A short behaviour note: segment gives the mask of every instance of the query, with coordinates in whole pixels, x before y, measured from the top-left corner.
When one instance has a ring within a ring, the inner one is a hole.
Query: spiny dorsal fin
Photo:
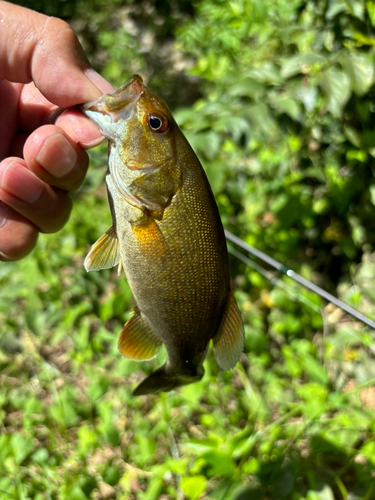
[[[244,345],[244,329],[236,301],[232,293],[229,294],[222,320],[217,333],[213,339],[213,346],[215,358],[219,367],[223,370],[228,370],[234,367],[240,358]]]
[[[87,271],[94,271],[111,268],[120,263],[121,264],[119,248],[119,244],[114,227],[113,226],[105,232],[94,244],[85,259],[84,266]]]
[[[118,344],[119,352],[125,357],[137,361],[145,361],[154,358],[158,353],[161,347],[162,343],[155,335],[142,317],[137,306],[134,310],[134,315],[127,322],[122,330]]]

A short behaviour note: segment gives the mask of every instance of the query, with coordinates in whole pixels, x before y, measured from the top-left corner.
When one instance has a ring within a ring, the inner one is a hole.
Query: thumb
[[[69,24],[59,19],[47,16],[0,0],[0,79],[5,79],[13,82],[28,83],[33,81],[42,94],[50,101],[60,107],[69,107],[96,99],[104,92],[112,92],[112,86],[101,77],[92,69],[76,36]]]

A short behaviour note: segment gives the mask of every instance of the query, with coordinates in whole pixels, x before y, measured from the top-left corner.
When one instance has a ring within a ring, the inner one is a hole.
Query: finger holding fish
[[[53,187],[46,183],[29,170],[25,161],[15,156],[3,161],[0,165],[0,200],[9,207],[28,219],[39,231],[47,233],[56,231],[62,228],[68,219],[71,211],[72,205],[68,192]]]
[[[80,113],[81,117],[75,117],[79,113],[76,111],[66,116],[62,115],[59,120],[61,126],[51,125],[42,126],[28,136],[26,140],[19,143],[23,150],[24,160],[21,152],[16,156],[6,158],[0,164],[0,259],[5,261],[22,259],[34,248],[40,231],[48,233],[57,231],[63,227],[68,220],[72,205],[69,193],[79,188],[83,181],[88,167],[88,155],[75,140],[88,140],[87,147],[97,144],[104,139],[95,125],[90,122],[87,130],[86,125],[89,120]],[[85,132],[80,134],[76,129],[74,139],[65,131],[77,127],[78,121]]]

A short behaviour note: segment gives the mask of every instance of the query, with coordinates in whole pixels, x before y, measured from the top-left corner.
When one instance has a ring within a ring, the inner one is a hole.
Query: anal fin
[[[158,353],[161,347],[162,343],[155,335],[142,317],[137,306],[134,310],[134,315],[127,322],[122,330],[118,344],[119,351],[126,358],[136,361],[145,361],[154,358]]]
[[[93,271],[111,268],[120,263],[119,270],[120,275],[121,261],[119,249],[119,244],[114,227],[113,226],[105,232],[93,245],[84,262],[84,266],[87,271]]]
[[[235,366],[239,359],[243,350],[244,344],[244,330],[243,325],[237,305],[232,292],[228,297],[221,323],[217,332],[213,340],[213,346],[215,358],[219,367],[223,370],[227,370],[231,369]]]

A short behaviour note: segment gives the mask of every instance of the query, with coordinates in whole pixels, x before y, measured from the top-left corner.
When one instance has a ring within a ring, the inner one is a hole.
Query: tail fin
[[[204,372],[203,368],[194,374],[176,373],[169,373],[164,364],[162,367],[155,371],[140,383],[137,388],[133,391],[133,395],[135,396],[151,394],[156,394],[162,392],[168,392],[178,387],[199,381],[203,376]]]

